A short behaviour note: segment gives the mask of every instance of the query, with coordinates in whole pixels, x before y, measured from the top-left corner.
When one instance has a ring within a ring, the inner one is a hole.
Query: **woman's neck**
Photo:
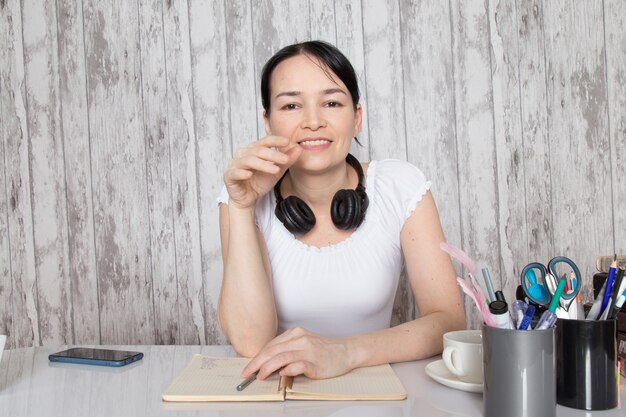
[[[284,195],[294,195],[304,200],[309,206],[316,206],[329,205],[336,192],[341,189],[351,189],[355,188],[358,181],[356,173],[346,162],[322,173],[312,174],[305,172],[290,169],[284,181]]]

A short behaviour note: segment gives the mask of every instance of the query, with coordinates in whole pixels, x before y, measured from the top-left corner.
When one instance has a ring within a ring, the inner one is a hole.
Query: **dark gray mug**
[[[540,330],[519,330],[503,329],[482,325],[483,341],[484,383],[483,397],[485,417],[556,417],[556,385],[554,329]]]
[[[617,367],[616,320],[568,320],[558,319],[556,327],[557,385],[557,400],[558,404],[577,409],[592,410],[605,410],[617,407],[618,403]]]

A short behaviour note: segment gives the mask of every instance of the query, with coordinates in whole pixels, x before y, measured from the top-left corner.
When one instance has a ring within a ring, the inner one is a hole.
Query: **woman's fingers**
[[[250,207],[260,197],[272,189],[276,183],[289,168],[300,156],[302,149],[295,143],[291,144],[289,139],[277,136],[268,136],[236,151],[235,158],[230,161],[229,166],[224,175],[224,181],[232,201],[242,207]]]
[[[251,147],[266,147],[270,148],[273,147],[280,148],[288,146],[290,143],[290,139],[282,136],[269,135],[261,139],[250,144]]]

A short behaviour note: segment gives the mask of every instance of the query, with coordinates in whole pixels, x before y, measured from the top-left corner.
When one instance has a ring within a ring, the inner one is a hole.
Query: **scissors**
[[[521,272],[521,284],[524,291],[529,300],[538,305],[548,307],[552,301],[552,297],[556,290],[560,279],[567,279],[568,274],[567,270],[571,271],[571,279],[568,279],[567,290],[563,292],[559,300],[559,304],[563,311],[567,312],[571,304],[575,299],[581,287],[581,276],[580,271],[576,264],[570,259],[561,255],[550,260],[547,266],[537,262],[533,262],[526,265]],[[536,271],[540,272],[537,278]]]

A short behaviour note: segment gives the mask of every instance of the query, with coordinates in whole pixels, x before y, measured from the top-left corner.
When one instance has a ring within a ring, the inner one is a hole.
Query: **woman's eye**
[[[297,108],[297,105],[293,103],[290,103],[285,105],[281,108],[284,110],[293,110]]]
[[[331,101],[327,103],[327,107],[341,107],[341,103],[340,103],[336,101]]]

